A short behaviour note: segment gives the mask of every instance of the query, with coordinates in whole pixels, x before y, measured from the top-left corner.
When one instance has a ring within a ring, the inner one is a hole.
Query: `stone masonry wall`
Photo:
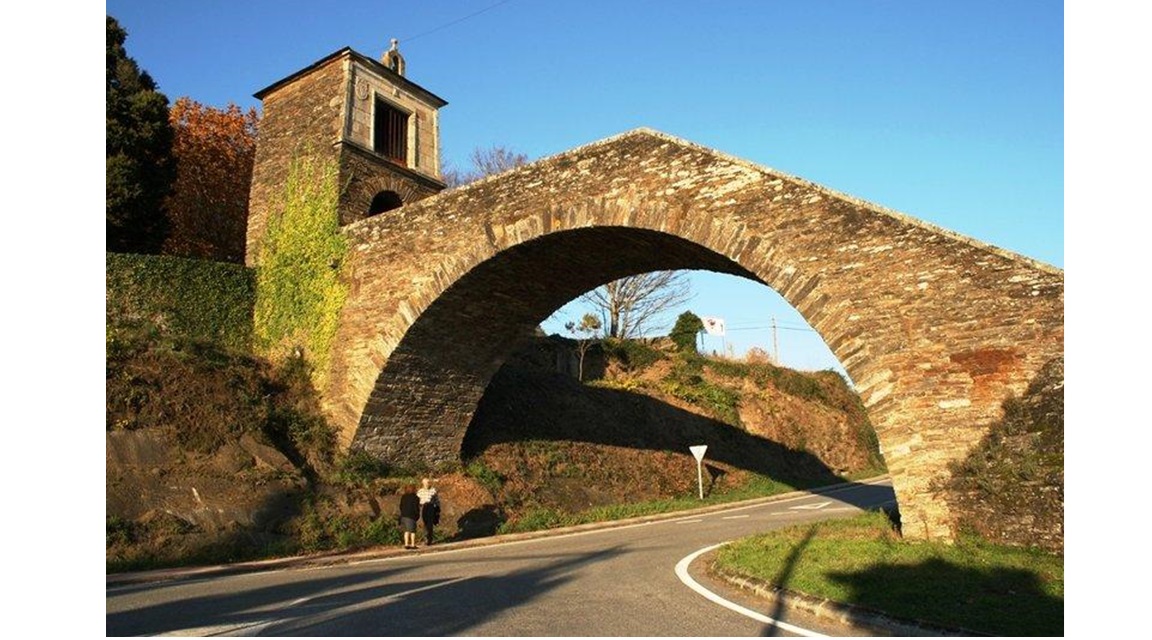
[[[992,425],[980,443],[970,451],[966,458],[954,465],[948,488],[958,527],[974,531],[986,539],[1019,546],[1036,547],[1062,553],[1064,548],[1064,364],[1062,359],[1054,359],[1041,370],[1023,396],[1006,401],[1004,417]]]
[[[348,116],[348,124],[345,137],[347,141],[368,150],[373,148],[372,135],[373,129],[374,101],[377,95],[397,108],[410,114],[408,168],[429,178],[436,179],[440,178],[439,159],[436,152],[438,148],[438,123],[436,110],[382,74],[358,64],[353,64],[351,68],[353,91],[350,101],[351,107]]]
[[[443,184],[416,173],[380,160],[375,154],[350,145],[341,145],[340,174],[343,187],[340,199],[340,223],[344,225],[369,217],[369,208],[373,198],[382,191],[392,191],[399,195],[404,204],[410,204],[437,193],[444,188]]]
[[[263,97],[263,114],[259,123],[258,138],[251,189],[245,261],[249,267],[257,261],[259,244],[263,236],[269,215],[282,207],[286,176],[293,158],[304,152],[336,159],[338,154],[335,144],[340,138],[343,125],[347,59],[335,58],[319,68]]]
[[[393,83],[363,67],[352,52],[335,57],[264,95],[250,199],[247,239],[246,264],[255,265],[259,243],[270,215],[279,209],[289,167],[293,159],[305,153],[338,160],[342,188],[339,205],[341,225],[367,218],[372,198],[382,191],[394,191],[406,205],[437,193],[446,186],[440,181],[437,152],[438,134],[436,110]],[[417,125],[409,128],[415,150],[409,160],[413,167],[402,167],[384,160],[372,151],[372,102],[378,92],[412,113]]]

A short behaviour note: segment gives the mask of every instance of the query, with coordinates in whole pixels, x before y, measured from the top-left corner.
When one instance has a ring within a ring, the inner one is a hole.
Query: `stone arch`
[[[669,268],[702,268],[749,277],[771,286],[795,307],[821,335],[851,375],[875,425],[900,504],[906,534],[922,537],[950,537],[951,516],[937,484],[948,476],[948,462],[960,459],[999,415],[1005,398],[1020,394],[1045,362],[1063,354],[1063,272],[802,180],[644,129],[597,143],[406,206],[393,215],[362,220],[346,228],[353,247],[346,270],[350,298],[342,312],[325,398],[327,410],[343,431],[344,442],[389,458],[441,463],[456,455],[476,402],[510,346],[562,303],[601,283],[630,273]]]
[[[372,199],[369,205],[367,214],[369,217],[395,209],[404,205],[403,200],[400,194],[393,190],[384,190],[377,193]]]
[[[343,180],[339,206],[341,225],[349,225],[391,209],[376,210],[381,194],[394,194],[395,198],[388,196],[393,202],[398,200],[401,206],[409,205],[434,194],[436,190],[424,189],[420,183],[398,173],[400,170],[389,167],[380,169],[358,155],[350,154],[342,160],[341,179]]]

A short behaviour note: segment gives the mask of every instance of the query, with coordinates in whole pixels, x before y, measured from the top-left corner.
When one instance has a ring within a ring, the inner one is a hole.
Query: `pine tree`
[[[155,82],[126,53],[124,46],[127,34],[114,18],[108,15],[106,42],[106,244],[108,252],[159,253],[168,234],[169,224],[163,208],[163,202],[169,191],[175,175],[171,152],[173,134],[169,121],[168,98],[158,91]]]

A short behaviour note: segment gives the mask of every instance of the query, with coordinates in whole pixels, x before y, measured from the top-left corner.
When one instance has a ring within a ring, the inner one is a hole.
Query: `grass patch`
[[[795,591],[878,610],[895,617],[1004,636],[1063,636],[1063,557],[1037,550],[995,545],[974,537],[963,537],[953,545],[901,540],[883,513],[875,512],[852,518],[800,526],[749,538],[721,548],[714,564],[719,569],[776,584]]]
[[[498,495],[502,488],[505,482],[505,478],[496,471],[485,465],[483,461],[477,459],[468,463],[465,468],[465,473],[477,481],[494,496]]]
[[[600,506],[574,513],[567,513],[556,509],[543,507],[530,510],[521,516],[509,520],[501,525],[499,533],[529,532],[576,525],[615,521],[638,517],[679,512],[702,507],[782,494],[799,488],[764,476],[753,475],[749,481],[740,486],[725,491],[707,494],[702,501],[696,493],[669,498],[631,503]]]
[[[741,397],[738,390],[706,380],[702,375],[704,359],[693,354],[688,354],[677,358],[676,364],[670,374],[658,384],[658,389],[664,393],[704,409],[715,419],[737,427],[742,427],[738,409]]]

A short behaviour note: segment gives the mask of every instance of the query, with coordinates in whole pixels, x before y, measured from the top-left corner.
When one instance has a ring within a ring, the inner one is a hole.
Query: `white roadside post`
[[[698,475],[699,497],[703,501],[702,466],[702,462],[708,445],[698,445],[688,447],[697,461]]]

